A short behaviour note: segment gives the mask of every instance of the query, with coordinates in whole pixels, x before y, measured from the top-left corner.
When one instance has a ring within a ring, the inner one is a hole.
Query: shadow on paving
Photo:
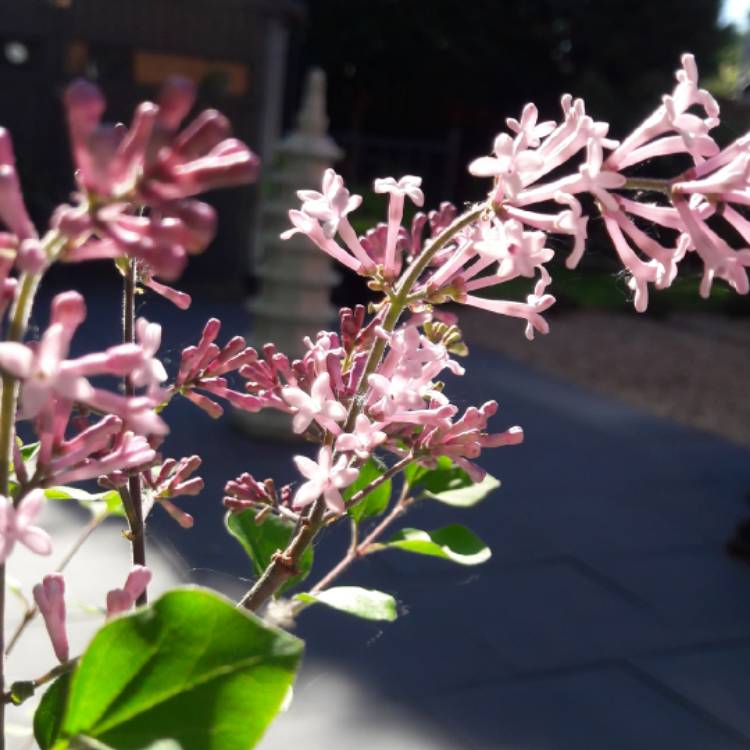
[[[748,510],[742,496],[750,486],[750,452],[707,435],[675,426],[526,369],[496,355],[475,350],[467,364],[467,375],[448,386],[459,407],[494,398],[501,404],[493,426],[523,425],[527,436],[524,445],[485,452],[481,463],[504,483],[500,490],[478,507],[461,512],[435,503],[413,510],[405,524],[428,529],[460,520],[475,530],[494,550],[492,561],[476,569],[392,551],[363,561],[340,581],[390,591],[400,602],[401,617],[386,626],[356,620],[320,607],[304,612],[296,631],[308,641],[308,660],[338,665],[368,687],[456,739],[456,747],[569,750],[588,747],[701,750],[750,747],[750,725],[747,720],[750,668],[746,668],[750,643],[750,570],[724,556],[723,544]],[[233,430],[228,418],[216,422],[184,401],[169,407],[170,433],[164,455],[202,454],[206,492],[180,504],[197,518],[194,529],[182,532],[165,514],[155,513],[149,529],[152,535],[173,545],[194,578],[235,594],[243,589],[250,569],[242,549],[223,531],[222,487],[243,470],[282,482],[297,479],[290,458],[298,446],[248,439]],[[149,303],[144,315],[166,325],[162,357],[174,371],[181,347],[196,342],[205,318],[215,314],[226,323],[220,341],[247,331],[248,321],[240,306],[199,301],[185,314],[157,301]],[[115,342],[108,326],[118,318],[117,300],[104,295],[91,299],[86,344]],[[338,559],[348,541],[339,530],[327,533],[317,546],[316,579]]]

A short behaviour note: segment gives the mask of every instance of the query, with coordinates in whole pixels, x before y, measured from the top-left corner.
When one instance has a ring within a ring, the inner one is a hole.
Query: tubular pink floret
[[[64,598],[65,588],[64,576],[60,573],[53,573],[45,576],[40,584],[36,584],[33,589],[33,597],[42,616],[56,656],[61,663],[67,662],[69,658],[69,646],[66,625],[66,611]]]

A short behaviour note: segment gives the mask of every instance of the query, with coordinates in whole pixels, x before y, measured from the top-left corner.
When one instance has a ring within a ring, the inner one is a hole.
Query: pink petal
[[[0,369],[4,370],[17,378],[28,378],[31,373],[32,364],[34,359],[32,351],[26,346],[22,344],[14,342],[4,342],[0,344]]]
[[[334,488],[329,488],[324,492],[325,502],[329,509],[338,514],[342,514],[346,512],[346,508],[340,492]]]
[[[35,526],[29,526],[19,534],[18,540],[33,552],[40,555],[49,555],[52,551],[52,542],[50,537],[47,532],[40,528]]]
[[[43,489],[35,489],[28,493],[21,501],[16,510],[16,520],[19,528],[23,528],[32,523],[40,513],[46,499]]]
[[[299,471],[306,478],[311,479],[317,476],[319,472],[319,468],[317,463],[308,457],[299,455],[294,457],[293,460]]]
[[[323,486],[321,481],[317,480],[311,480],[300,486],[295,495],[291,506],[295,509],[304,507],[315,501],[321,495]]]

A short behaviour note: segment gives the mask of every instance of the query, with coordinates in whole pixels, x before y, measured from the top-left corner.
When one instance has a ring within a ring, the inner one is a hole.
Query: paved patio
[[[401,616],[394,624],[379,625],[353,619],[330,610],[313,608],[302,614],[296,631],[308,641],[307,657],[289,713],[281,717],[262,744],[264,750],[303,745],[308,750],[403,748],[446,750],[579,750],[583,748],[713,750],[750,748],[750,567],[729,559],[722,548],[737,523],[750,513],[744,497],[750,486],[750,451],[692,429],[677,426],[532,371],[497,354],[474,349],[465,376],[450,385],[458,403],[476,403],[492,397],[501,403],[496,425],[523,424],[527,437],[525,445],[486,453],[483,464],[504,482],[500,491],[472,510],[458,511],[434,503],[414,510],[406,523],[428,529],[459,519],[474,529],[494,549],[492,561],[472,569],[394,551],[362,561],[344,581],[392,592],[400,602]],[[155,515],[149,529],[153,537],[174,548],[190,577],[235,593],[243,589],[249,568],[242,552],[222,531],[221,487],[244,469],[282,480],[294,478],[289,445],[249,440],[235,433],[227,419],[216,422],[182,403],[169,415],[173,431],[166,448],[174,455],[197,451],[204,455],[205,494],[184,504],[197,518],[195,529],[182,532],[163,514]],[[239,308],[199,302],[187,317],[158,308],[148,317],[181,316],[179,334],[165,346],[174,360],[179,346],[192,342],[209,313],[226,318],[228,336],[247,325]],[[347,540],[335,531],[320,541],[316,578],[334,562]]]

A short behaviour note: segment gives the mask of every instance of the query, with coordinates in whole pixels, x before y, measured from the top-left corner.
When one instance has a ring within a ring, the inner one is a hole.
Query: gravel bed
[[[712,432],[739,444],[750,446],[750,400],[745,397],[750,369],[750,319],[709,314],[679,313],[660,319],[634,313],[619,314],[602,311],[572,311],[549,317],[551,332],[530,342],[523,335],[523,322],[464,308],[458,311],[467,343],[496,351],[534,368],[574,382],[680,423]]]

